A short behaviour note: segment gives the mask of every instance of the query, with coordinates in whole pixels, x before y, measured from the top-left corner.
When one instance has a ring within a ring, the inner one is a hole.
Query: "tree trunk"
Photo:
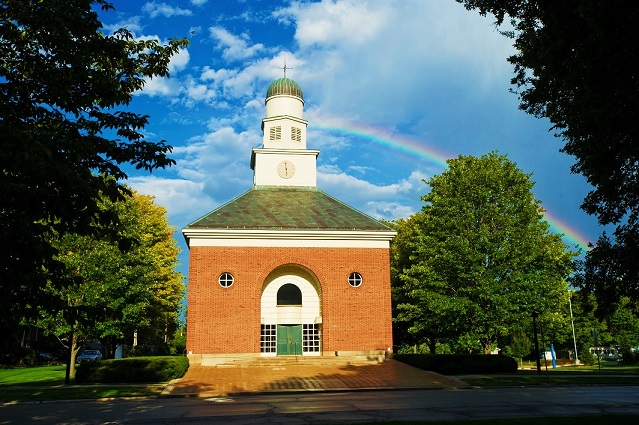
[[[72,324],[71,329],[69,340],[69,346],[65,377],[65,385],[70,385],[70,378],[75,375],[75,361],[80,348],[77,344],[77,340],[75,336],[74,329],[74,324]]]

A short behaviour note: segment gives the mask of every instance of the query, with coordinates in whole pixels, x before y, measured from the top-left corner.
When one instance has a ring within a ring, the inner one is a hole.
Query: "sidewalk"
[[[388,360],[379,364],[354,364],[332,365],[305,363],[297,364],[292,362],[280,365],[264,365],[254,364],[223,367],[192,365],[184,377],[169,384],[161,395],[181,397],[189,396],[206,397],[228,396],[243,393],[261,393],[307,391],[334,391],[376,389],[432,389],[467,388],[468,384],[456,378],[421,370],[394,360]]]

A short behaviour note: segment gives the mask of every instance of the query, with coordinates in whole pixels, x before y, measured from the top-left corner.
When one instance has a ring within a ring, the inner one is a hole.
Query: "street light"
[[[533,311],[532,314],[533,323],[534,337],[535,352],[537,369],[538,373],[541,374],[541,365],[539,351],[538,336],[537,331],[536,318],[538,317],[539,313],[538,311]]]
[[[579,364],[578,354],[577,349],[574,324],[571,300],[572,293],[569,290],[569,303],[570,317],[572,329],[572,333],[574,346],[574,364],[577,365]]]

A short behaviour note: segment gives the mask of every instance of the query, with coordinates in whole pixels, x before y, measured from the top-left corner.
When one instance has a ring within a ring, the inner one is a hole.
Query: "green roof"
[[[268,88],[266,98],[267,99],[273,96],[280,95],[290,95],[298,97],[303,100],[303,95],[301,87],[293,80],[288,78],[280,78],[272,83]]]
[[[256,186],[238,197],[214,210],[206,215],[190,224],[185,228],[238,229],[337,230],[357,230],[390,231],[388,227],[367,215],[345,204],[314,187],[290,187]]]

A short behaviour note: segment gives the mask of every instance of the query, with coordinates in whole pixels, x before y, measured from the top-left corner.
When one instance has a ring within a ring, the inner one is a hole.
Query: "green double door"
[[[296,355],[302,355],[302,325],[277,325],[277,356]]]

